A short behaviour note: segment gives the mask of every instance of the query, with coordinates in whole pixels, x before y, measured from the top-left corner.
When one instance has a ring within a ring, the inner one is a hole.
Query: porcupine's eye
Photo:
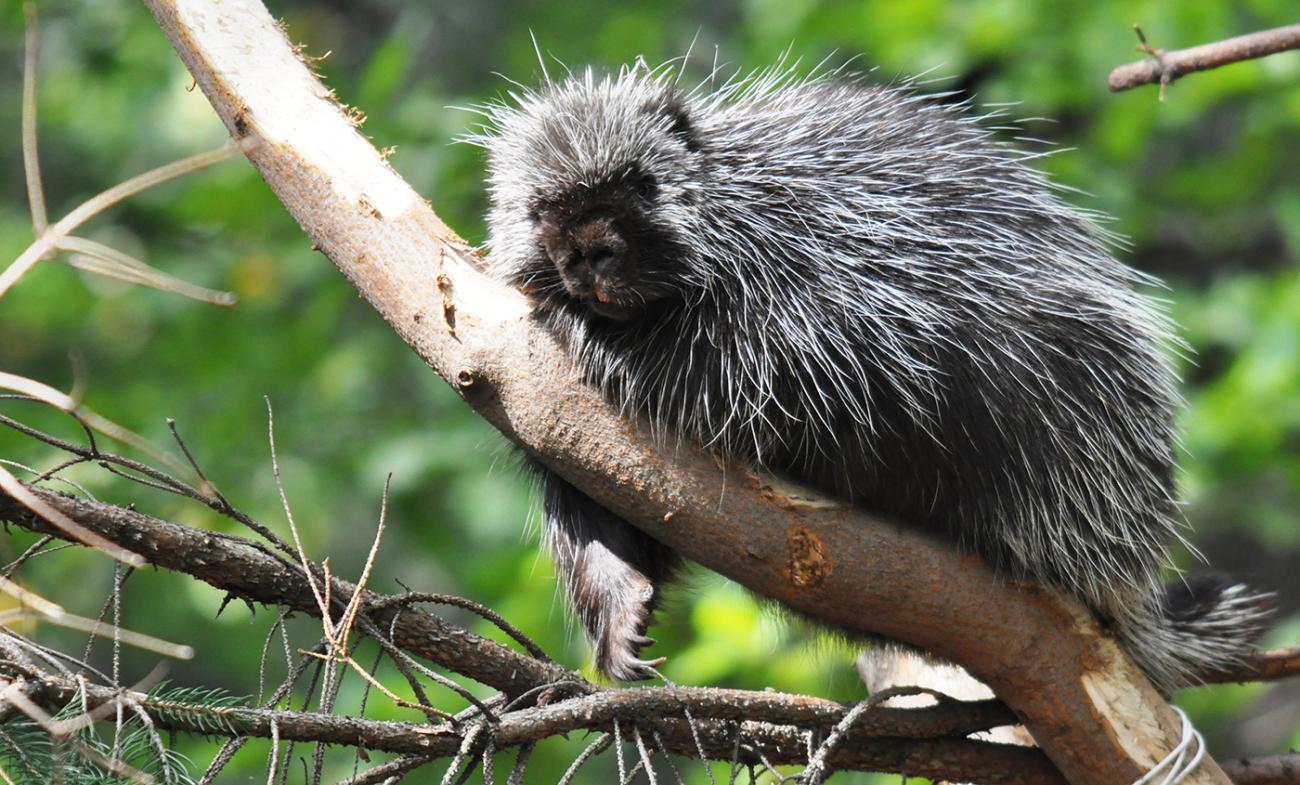
[[[655,178],[651,175],[644,175],[636,182],[636,193],[641,199],[649,201],[657,195],[658,191],[658,184]]]

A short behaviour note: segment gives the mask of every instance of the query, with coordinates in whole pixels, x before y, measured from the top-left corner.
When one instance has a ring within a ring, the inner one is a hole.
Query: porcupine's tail
[[[1254,650],[1255,644],[1266,631],[1273,614],[1272,595],[1255,590],[1217,574],[1205,574],[1178,580],[1169,584],[1149,601],[1112,618],[1121,644],[1159,690],[1168,695],[1177,689],[1199,683],[1209,675],[1239,662]]]

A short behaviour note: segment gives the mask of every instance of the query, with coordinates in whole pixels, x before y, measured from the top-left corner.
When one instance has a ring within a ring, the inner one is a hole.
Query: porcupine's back
[[[682,100],[673,128],[636,129],[649,139],[621,139],[619,121],[657,91],[675,95],[672,86],[634,69],[613,80],[564,83],[540,107],[554,112],[547,153],[580,170],[588,148],[617,161],[620,145],[682,169],[674,209],[655,213],[676,242],[691,284],[688,295],[626,323],[596,320],[583,308],[560,303],[547,314],[593,382],[662,434],[688,437],[804,481],[867,508],[945,531],[1006,569],[1065,588],[1111,619],[1148,674],[1165,690],[1238,654],[1259,625],[1259,611],[1240,587],[1206,585],[1179,607],[1232,605],[1241,626],[1204,639],[1193,620],[1172,625],[1156,580],[1178,526],[1172,491],[1174,376],[1161,350],[1172,341],[1164,316],[1131,288],[1143,278],[1114,259],[1091,215],[1069,205],[1017,154],[956,110],[898,90],[846,80],[771,81]],[[603,129],[593,148],[563,136],[565,122]],[[668,151],[680,124],[689,129],[691,156],[678,162]]]
[[[699,301],[664,319],[659,334],[628,331],[613,385],[654,420],[882,512],[943,527],[1012,568],[1024,568],[1095,598],[1112,592],[1116,583],[1150,581],[1174,529],[1170,494],[1172,375],[1158,345],[1169,336],[1161,316],[1129,287],[1137,277],[1109,254],[1104,237],[1086,215],[1062,202],[1036,173],[956,111],[891,89],[823,81],[756,93],[731,103],[703,103],[691,113],[708,167],[687,236],[713,277]]]

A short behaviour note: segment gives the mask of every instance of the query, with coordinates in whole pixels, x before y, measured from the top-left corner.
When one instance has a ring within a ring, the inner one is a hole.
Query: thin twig
[[[451,785],[455,775],[461,766],[470,755],[474,744],[478,736],[486,726],[481,722],[470,726],[463,738],[457,753],[450,763],[440,785]]]
[[[1238,683],[1262,681],[1273,681],[1300,675],[1300,646],[1258,652],[1248,655],[1240,662],[1228,668],[1204,677],[1204,683]]]
[[[408,591],[401,595],[395,595],[380,602],[371,603],[370,608],[374,609],[425,602],[452,606],[467,610],[490,622],[522,646],[535,658],[550,662],[554,662],[537,643],[493,610],[472,600],[454,595],[414,592]]]
[[[59,438],[31,427],[0,413],[0,424],[4,425],[66,452],[97,462],[104,468],[113,471],[107,464],[113,464],[148,477],[156,482],[150,483],[129,474],[113,472],[132,481],[195,500],[215,511],[240,523],[268,541],[287,556],[296,557],[293,547],[273,532],[230,504],[224,497],[207,495],[190,485],[146,464],[118,455],[101,451],[95,443],[93,433],[86,424],[78,420],[86,433],[90,446],[86,447]],[[266,549],[261,544],[240,539],[241,543],[249,545],[285,564],[291,563]],[[22,400],[33,400],[23,395]]]
[[[522,785],[524,776],[528,762],[535,747],[534,743],[528,743],[519,748],[514,766],[507,781],[507,785]]]
[[[820,785],[826,773],[826,761],[828,756],[847,736],[854,723],[869,709],[880,701],[870,700],[863,700],[853,707],[835,727],[809,761],[800,780],[807,785]]]
[[[569,785],[581,766],[591,758],[607,749],[612,744],[612,736],[607,733],[601,735],[597,740],[584,749],[582,753],[573,761],[560,780],[556,785]]]
[[[458,694],[483,712],[488,721],[495,722],[497,718],[482,701],[465,688],[452,680],[431,670],[415,660],[403,651],[392,641],[390,636],[383,635],[367,617],[360,617],[357,622],[362,631],[377,642],[412,686],[420,705],[406,703],[407,707],[423,711],[430,720],[441,719],[452,721],[451,715],[432,706],[418,681],[410,674],[413,670]]]
[[[405,755],[374,767],[360,774],[339,782],[338,785],[374,785],[378,783],[387,783],[390,778],[399,776],[430,762],[429,758],[416,755]]]
[[[1185,74],[1216,68],[1224,65],[1300,48],[1300,23],[1253,33],[1182,50],[1167,51],[1150,47],[1140,26],[1134,25],[1139,41],[1138,50],[1149,54],[1150,58],[1115,68],[1108,77],[1110,91],[1117,92],[1148,84],[1157,83],[1161,85],[1160,99],[1164,99],[1165,87]]]
[[[0,274],[0,298],[33,266],[57,248],[58,242],[87,220],[113,205],[142,191],[174,178],[206,167],[238,155],[240,151],[236,145],[224,145],[219,148],[164,165],[127,180],[104,191],[80,205],[59,221],[45,230],[23,253]]]
[[[657,748],[670,769],[673,773],[677,785],[685,785],[684,781],[671,756],[666,747],[658,730],[654,730],[652,733]],[[712,782],[712,777],[708,761],[706,760],[701,762],[703,766],[709,773],[709,778]]]
[[[385,529],[389,489],[392,476],[390,472],[385,480],[381,501],[381,508],[374,538],[360,577],[357,582],[353,594],[344,610],[338,629],[338,647],[346,651],[349,633],[359,611],[381,542]]]
[[[36,8],[31,2],[23,4],[26,24],[22,116],[22,146],[27,189],[34,234],[39,237],[46,229],[48,222],[40,169],[38,150],[36,82],[37,78],[39,33]]]
[[[233,307],[239,299],[231,292],[213,289],[188,282],[160,270],[133,256],[105,244],[72,235],[57,238],[55,249],[73,254],[64,258],[66,263],[75,268],[136,285],[141,285],[178,295],[204,303],[226,307]]]
[[[151,636],[119,628],[115,625],[69,613],[60,606],[24,589],[8,579],[0,578],[0,590],[14,597],[31,610],[16,610],[15,618],[28,615],[39,616],[50,624],[99,636],[111,636],[130,646],[180,659],[191,659],[195,653],[192,647],[173,643]]]
[[[175,441],[189,464],[199,478],[205,490],[216,500],[228,505],[224,496],[215,485],[207,476],[197,461],[179,432],[174,418],[168,417],[166,423]]]
[[[38,540],[26,549],[22,554],[3,569],[0,574],[4,579],[9,579],[15,571],[32,558],[43,550],[45,546],[55,539],[53,535],[44,535]]]
[[[650,785],[657,785],[657,778],[651,761],[650,754],[644,742],[639,726],[635,724],[633,726],[633,734],[634,742],[641,760],[644,765]]]
[[[174,471],[185,471],[175,459],[138,434],[88,408],[79,398],[62,392],[50,386],[29,378],[0,371],[0,388],[11,390],[65,412],[74,418],[93,440],[93,431],[102,433],[122,443],[141,451],[166,464]],[[91,449],[97,449],[92,442]]]
[[[268,436],[274,481],[285,513],[301,568],[316,602],[321,615],[322,624],[326,632],[326,637],[333,638],[333,625],[330,608],[317,584],[315,574],[305,553],[291,508],[288,501],[281,475],[275,443],[273,411],[269,396],[263,398],[267,406],[268,427]]]

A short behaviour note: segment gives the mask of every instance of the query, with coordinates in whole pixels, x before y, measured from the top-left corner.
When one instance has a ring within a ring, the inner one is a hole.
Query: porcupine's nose
[[[572,250],[566,265],[568,274],[598,299],[602,299],[602,293],[611,279],[619,274],[622,257],[626,249],[626,244],[613,221],[607,218],[596,218],[583,224],[572,234]]]

